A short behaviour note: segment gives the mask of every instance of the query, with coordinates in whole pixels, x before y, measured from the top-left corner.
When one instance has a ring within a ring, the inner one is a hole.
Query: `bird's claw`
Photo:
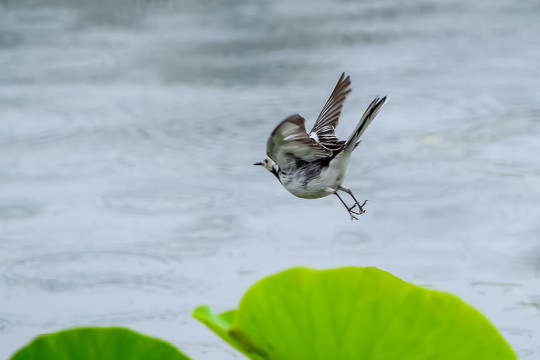
[[[349,207],[346,203],[339,195],[336,189],[334,193],[345,207],[347,210],[351,218],[351,220],[357,220],[359,219],[355,216],[359,216],[367,212],[362,208],[366,205],[367,201],[366,199],[362,205],[360,205],[360,204],[349,189],[339,187],[341,188],[337,189],[340,190],[345,192],[349,194],[354,201],[353,205]]]
[[[349,208],[348,207],[349,212],[352,212],[357,215],[360,215],[366,212],[363,208],[366,204],[368,200],[365,200],[361,206],[357,201],[354,205]],[[356,207],[358,207],[358,212],[352,210]]]
[[[366,205],[367,201],[366,199],[361,206],[357,201],[353,206],[349,207],[347,207],[348,212],[351,217],[351,220],[357,220],[359,219],[355,216],[353,215],[357,215],[360,216],[360,215],[365,213],[367,211],[362,208]],[[358,211],[354,211],[355,208],[358,207]]]

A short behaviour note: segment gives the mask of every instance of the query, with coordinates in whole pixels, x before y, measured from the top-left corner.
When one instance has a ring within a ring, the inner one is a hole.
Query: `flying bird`
[[[387,97],[375,98],[367,108],[353,132],[346,141],[341,141],[336,137],[335,132],[346,96],[351,92],[350,85],[350,78],[343,73],[339,79],[333,91],[318,117],[311,131],[307,133],[305,126],[305,119],[298,114],[291,115],[281,122],[272,133],[267,142],[267,155],[263,161],[253,164],[262,166],[272,173],[289,192],[298,197],[308,199],[314,199],[332,195],[336,195],[347,210],[352,220],[357,220],[357,216],[365,213],[364,207],[367,200],[360,204],[355,197],[351,190],[342,186],[351,154],[359,143],[359,139],[385,103]],[[340,191],[348,194],[354,202],[352,206],[348,206],[339,193]]]

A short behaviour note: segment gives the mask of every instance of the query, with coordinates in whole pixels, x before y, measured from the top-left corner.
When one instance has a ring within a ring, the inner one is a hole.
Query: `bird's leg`
[[[355,214],[359,215],[365,213],[365,211],[363,208],[364,204],[365,206],[368,200],[365,200],[361,206],[360,204],[355,197],[350,189],[346,188],[340,186],[338,190],[341,190],[347,193],[351,196],[355,203],[356,204],[352,206],[350,210],[354,209],[355,206],[358,206],[359,210],[360,211],[357,213]]]
[[[350,209],[347,205],[339,195],[336,190],[334,193],[339,199],[345,207],[346,208],[348,212],[351,217],[351,220],[358,220],[358,218],[353,215],[361,215],[358,213],[351,210],[357,205],[353,205]]]

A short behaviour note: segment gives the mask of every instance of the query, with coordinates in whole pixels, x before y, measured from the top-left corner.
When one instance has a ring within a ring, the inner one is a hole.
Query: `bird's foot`
[[[348,212],[351,217],[351,220],[358,220],[358,219],[355,215],[361,216],[360,215],[366,212],[360,207],[360,209],[361,210],[357,211],[352,210],[358,205],[356,204],[350,207],[347,207]]]
[[[366,204],[368,200],[365,200],[361,206],[357,201],[353,206],[349,207],[347,207],[347,209],[351,215],[352,218],[353,216],[352,214],[356,215],[360,215],[365,213],[366,212],[363,208]],[[353,210],[357,207],[358,207],[358,210],[356,211]]]
[[[359,215],[359,214],[350,210],[349,209],[349,214],[351,218],[351,221],[356,220],[357,220],[359,219],[355,216],[355,215],[358,215]],[[353,214],[354,214],[355,214],[354,216]]]
[[[337,191],[333,192],[339,199],[345,207],[347,210],[351,218],[351,222],[353,220],[358,220],[357,216],[359,216],[365,213],[366,212],[363,208],[366,204],[368,200],[365,200],[363,204],[361,206],[354,196],[350,190],[345,188],[338,189],[348,193],[349,193],[354,201],[354,205],[353,205],[349,207],[339,195]]]

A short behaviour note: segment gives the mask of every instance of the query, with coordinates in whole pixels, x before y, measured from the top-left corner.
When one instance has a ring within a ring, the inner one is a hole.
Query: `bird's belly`
[[[312,188],[308,188],[293,186],[289,185],[284,187],[292,194],[300,198],[309,199],[311,199],[322,198],[332,193],[327,190],[329,189],[316,188],[310,187]]]
[[[283,185],[289,192],[298,197],[308,199],[322,198],[334,193],[341,185],[343,178],[339,172],[331,171],[329,172],[327,167],[315,176],[311,178],[304,176],[298,176],[298,174],[292,176],[288,176],[281,179]]]

